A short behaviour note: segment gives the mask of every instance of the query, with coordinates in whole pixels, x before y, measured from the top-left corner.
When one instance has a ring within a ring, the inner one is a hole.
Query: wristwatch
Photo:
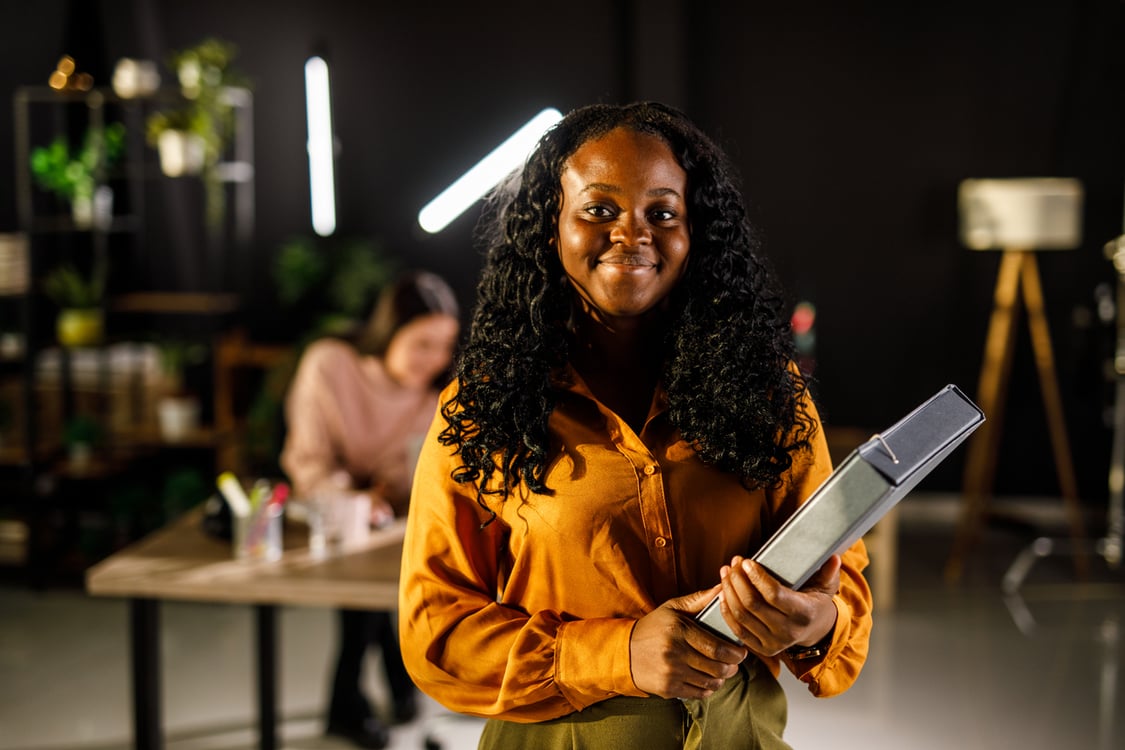
[[[810,646],[798,645],[788,648],[785,652],[788,657],[795,661],[799,661],[823,657],[828,652],[832,637],[832,631],[830,631],[822,640],[815,644]]]

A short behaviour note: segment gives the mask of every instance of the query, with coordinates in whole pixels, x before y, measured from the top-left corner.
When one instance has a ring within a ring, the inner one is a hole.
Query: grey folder
[[[753,558],[789,587],[799,589],[831,556],[848,548],[867,531],[978,427],[985,419],[983,412],[954,385],[948,385],[886,431],[874,436],[854,450],[783,525],[767,540]],[[721,615],[717,596],[696,618],[703,624],[731,640],[736,640]]]

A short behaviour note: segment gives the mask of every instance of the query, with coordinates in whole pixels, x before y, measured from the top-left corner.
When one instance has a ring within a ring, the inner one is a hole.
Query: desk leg
[[[158,750],[162,747],[160,662],[159,603],[152,599],[137,598],[130,601],[132,648],[134,722],[134,738],[136,750]]]
[[[257,667],[259,702],[259,729],[261,750],[277,750],[277,671],[276,667],[277,649],[277,607],[272,605],[256,605],[256,612],[258,650],[257,659]]]

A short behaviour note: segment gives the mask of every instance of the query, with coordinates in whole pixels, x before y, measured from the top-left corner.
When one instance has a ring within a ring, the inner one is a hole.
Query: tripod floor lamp
[[[992,492],[1003,423],[1004,399],[1009,383],[1021,306],[1026,309],[1053,457],[1072,538],[1076,544],[1085,537],[1082,515],[1058,382],[1037,261],[1037,252],[1074,250],[1081,244],[1083,186],[1077,180],[1061,178],[1025,178],[1017,179],[969,179],[962,182],[958,193],[962,243],[972,250],[997,250],[1002,252],[978,386],[977,402],[988,418],[970,441],[964,474],[962,506],[952,550],[944,572],[948,582],[960,581],[966,558],[978,535]],[[1081,570],[1082,558],[1074,558]]]

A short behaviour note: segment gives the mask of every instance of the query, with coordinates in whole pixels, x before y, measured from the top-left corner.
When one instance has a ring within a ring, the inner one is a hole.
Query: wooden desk
[[[87,592],[95,596],[126,597],[130,602],[135,747],[144,750],[162,748],[159,629],[159,600],[241,603],[255,606],[256,616],[260,748],[274,750],[278,746],[276,733],[277,675],[277,606],[287,605],[380,610],[396,609],[404,520],[376,532],[360,547],[326,558],[311,557],[307,548],[307,532],[304,526],[286,524],[283,558],[276,562],[236,560],[232,556],[230,543],[204,534],[201,525],[202,510],[198,509],[89,569],[86,580]]]

